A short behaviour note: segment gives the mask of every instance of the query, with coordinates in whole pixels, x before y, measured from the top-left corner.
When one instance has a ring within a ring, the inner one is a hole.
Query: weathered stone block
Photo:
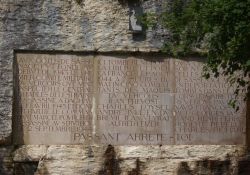
[[[240,101],[242,107],[237,112],[227,105],[233,93],[225,79],[212,79],[206,80],[201,77],[202,66],[201,59],[191,60],[177,60],[158,56],[157,58],[144,55],[136,57],[128,55],[91,55],[53,54],[17,53],[15,63],[15,73],[14,126],[14,140],[16,144],[101,144],[124,145],[147,145],[202,144],[245,144],[246,136],[246,106],[244,100]]]

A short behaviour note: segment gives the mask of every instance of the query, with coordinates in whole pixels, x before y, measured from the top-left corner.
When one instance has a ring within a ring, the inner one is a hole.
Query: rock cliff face
[[[40,146],[32,145],[16,146],[12,145],[13,81],[13,63],[15,51],[26,50],[31,52],[38,51],[56,51],[69,52],[76,51],[111,52],[116,51],[125,52],[129,51],[152,52],[158,51],[162,44],[162,39],[167,37],[167,33],[158,25],[154,31],[149,30],[145,33],[134,33],[129,30],[129,11],[130,7],[127,1],[111,0],[84,0],[78,4],[73,0],[40,0],[36,1],[28,0],[0,0],[0,120],[0,174],[18,174],[87,174],[112,175],[169,174],[184,175],[207,174],[216,175],[223,174],[227,175],[232,174],[250,174],[250,165],[245,146],[213,146],[211,145],[197,146],[95,146],[72,145],[70,146],[60,145]],[[142,11],[160,11],[162,4],[161,0],[149,0],[141,3]]]
[[[14,163],[13,165],[6,154],[5,159],[4,166],[0,168],[3,174],[9,174],[13,171],[17,174],[54,174],[78,174],[117,175],[148,175],[155,174],[178,175],[195,175],[199,174],[206,175],[220,175],[249,174],[249,167],[250,163],[247,159],[243,158],[245,154],[245,147],[235,146],[118,146],[114,147],[110,145],[108,146],[85,146],[79,145],[69,146],[61,145],[63,146],[55,145],[53,146],[23,146],[13,150],[13,159]]]

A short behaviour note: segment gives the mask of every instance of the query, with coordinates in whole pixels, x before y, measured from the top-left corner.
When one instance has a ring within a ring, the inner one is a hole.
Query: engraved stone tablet
[[[98,57],[98,90],[97,94],[98,100],[96,121],[97,127],[97,133],[101,133],[107,135],[107,137],[99,141],[102,143],[125,144],[174,144],[173,131],[173,119],[174,99],[173,90],[174,80],[170,73],[174,73],[172,60],[166,59],[154,59],[150,61],[139,58],[130,57],[125,58],[103,57]]]
[[[232,98],[233,90],[228,84],[224,77],[205,79],[201,77],[202,73],[202,64],[201,59],[194,59],[190,60],[175,60],[176,94],[175,104],[176,120],[176,136],[175,134],[176,144],[243,144],[245,141],[245,123],[246,113],[244,101],[240,101],[240,110],[236,112],[233,108],[228,105],[229,100]]]
[[[14,140],[15,144],[108,144],[119,145],[184,144],[245,144],[246,130],[246,106],[244,101],[240,101],[240,110],[236,112],[228,106],[228,102],[232,96],[233,92],[224,78],[206,80],[201,77],[202,67],[201,59],[192,59],[181,60],[166,58],[162,58],[158,56],[109,56],[99,55],[95,56],[87,55],[53,54],[39,54],[17,53],[14,65],[15,84],[14,89],[14,116],[13,120]]]
[[[14,122],[15,142],[27,144],[72,144],[76,143],[74,138],[76,133],[83,133],[87,135],[91,133],[92,125],[92,118],[91,111],[92,105],[93,69],[93,60],[91,56],[87,56],[83,57],[71,55],[29,54],[16,54],[16,70],[15,74],[16,78],[15,85],[15,115]],[[86,142],[86,140],[81,140],[81,142]]]

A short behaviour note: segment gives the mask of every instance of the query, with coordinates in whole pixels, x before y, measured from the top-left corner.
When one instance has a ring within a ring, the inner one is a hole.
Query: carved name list
[[[202,63],[198,60],[178,60],[166,58],[143,56],[121,56],[54,54],[39,54],[17,53],[15,63],[15,75],[14,132],[14,141],[18,144],[103,144],[125,145],[129,144],[133,145],[156,144],[245,144],[245,105],[243,101],[240,109],[237,113],[227,105],[232,93],[231,89],[226,85],[226,81],[222,78],[205,80],[201,78]]]

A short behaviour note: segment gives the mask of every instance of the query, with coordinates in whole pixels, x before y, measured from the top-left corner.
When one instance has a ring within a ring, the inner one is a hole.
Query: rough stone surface
[[[11,175],[13,172],[13,163],[12,154],[11,154],[13,150],[13,147],[0,147],[0,174],[7,175]]]
[[[0,175],[33,173],[38,174],[91,174],[108,175],[115,174],[128,175],[165,174],[169,175],[174,174],[180,175],[199,174],[239,174],[246,175],[250,174],[249,165],[249,159],[246,155],[246,148],[239,146],[164,146],[136,146],[104,147],[94,146],[86,147],[81,145],[73,146],[34,146],[29,145],[18,148],[2,145],[11,143],[12,124],[13,74],[12,66],[15,50],[46,51],[50,50],[65,51],[97,51],[101,52],[110,51],[136,51],[149,52],[158,51],[162,43],[162,39],[168,37],[167,32],[162,29],[161,26],[157,26],[157,31],[150,30],[144,35],[134,35],[129,29],[129,9],[126,1],[112,0],[84,0],[78,5],[75,0],[39,0],[35,1],[31,0],[0,0],[0,119],[0,170]],[[157,11],[161,10],[162,0],[149,0],[142,3],[143,11]]]
[[[73,145],[69,146],[63,145],[52,145],[47,147],[43,146],[36,146],[23,146],[14,152],[14,160],[16,163],[27,162],[38,162],[38,166],[36,170],[36,174],[97,174],[102,175],[106,174],[125,175],[130,175],[165,174],[173,175],[200,174],[216,174],[235,175],[240,174],[239,172],[249,173],[249,169],[246,166],[250,163],[245,159],[243,159],[246,153],[245,146],[232,146],[228,145],[222,146],[189,146],[185,145],[181,146],[110,146],[93,146]],[[23,153],[27,151],[27,155]],[[35,164],[31,164],[31,170],[33,165]]]

